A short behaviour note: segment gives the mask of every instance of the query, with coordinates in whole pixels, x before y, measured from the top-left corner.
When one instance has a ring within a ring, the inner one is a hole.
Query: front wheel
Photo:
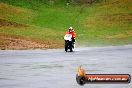
[[[73,52],[73,49],[71,45],[70,48],[70,52]]]
[[[73,47],[72,42],[69,42],[69,46],[70,52],[73,52]]]
[[[65,44],[65,50],[67,53],[68,50],[68,46],[66,42]]]

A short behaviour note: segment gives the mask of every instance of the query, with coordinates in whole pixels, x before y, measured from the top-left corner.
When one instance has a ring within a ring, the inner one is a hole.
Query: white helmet
[[[73,29],[73,27],[69,27],[69,29]]]

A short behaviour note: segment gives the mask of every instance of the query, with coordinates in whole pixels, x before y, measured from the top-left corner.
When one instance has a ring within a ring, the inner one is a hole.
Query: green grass
[[[5,27],[1,27],[0,29],[0,33],[3,33],[12,35],[16,35],[20,36],[29,37],[34,39],[47,40],[53,40],[51,41],[56,40],[58,41],[58,38],[61,38],[63,36],[61,32],[58,32],[55,30],[48,29],[44,28],[46,29],[40,28],[30,27],[22,28],[18,28],[20,29],[16,28],[12,27],[12,28]]]
[[[64,0],[58,0],[54,3],[45,0],[45,3],[38,0],[31,0],[33,1],[27,0],[18,0],[20,1],[13,0],[9,0],[3,1],[5,0],[0,0],[1,2],[6,3],[6,8],[2,7],[1,9],[0,7],[0,19],[4,19],[22,24],[28,25],[31,26],[26,28],[2,27],[0,28],[0,32],[3,33],[8,33],[10,34],[23,36],[44,40],[59,41],[63,42],[63,36],[67,30],[69,26],[73,26],[74,27],[76,32],[77,32],[77,42],[83,44],[90,45],[116,45],[131,44],[132,42],[132,9],[132,1],[130,0],[109,0],[105,2],[102,0],[102,2],[90,4],[80,5],[66,5],[66,1]]]

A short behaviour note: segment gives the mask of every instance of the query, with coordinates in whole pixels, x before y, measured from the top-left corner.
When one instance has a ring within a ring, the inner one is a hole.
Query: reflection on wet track
[[[68,52],[66,54],[63,49],[39,50],[1,50],[0,53],[0,88],[82,88],[82,87],[77,84],[75,79],[76,71],[79,65],[83,65],[83,69],[84,67],[88,73],[107,74],[111,73],[118,74],[128,74],[132,75],[132,45],[127,45],[125,46],[117,46],[103,47],[99,47],[77,48],[74,53],[73,51],[72,53]],[[132,88],[132,83],[128,84],[88,84],[83,86],[83,88],[128,88]]]

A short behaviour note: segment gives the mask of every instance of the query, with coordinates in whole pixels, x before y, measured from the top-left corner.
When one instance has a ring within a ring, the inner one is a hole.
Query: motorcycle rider
[[[76,33],[73,28],[74,27],[69,27],[68,32],[67,30],[66,34],[71,34],[72,36],[73,48],[75,47],[75,43]]]

